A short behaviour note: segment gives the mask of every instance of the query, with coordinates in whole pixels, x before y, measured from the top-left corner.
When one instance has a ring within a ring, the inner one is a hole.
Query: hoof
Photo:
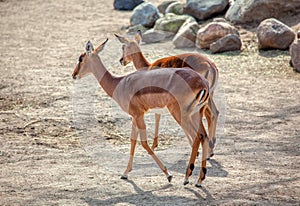
[[[185,179],[183,184],[186,185],[190,182],[189,181],[188,179]]]
[[[214,153],[211,153],[210,157],[213,157],[214,155]]]
[[[195,186],[199,188],[203,187],[202,186],[201,183],[196,183]]]
[[[169,183],[170,181],[171,183],[171,181],[173,177],[170,173],[167,178]]]
[[[128,179],[128,176],[124,174],[119,178],[124,179]]]

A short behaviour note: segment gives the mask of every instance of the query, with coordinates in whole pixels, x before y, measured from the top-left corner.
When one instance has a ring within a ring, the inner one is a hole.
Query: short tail
[[[196,96],[196,98],[195,98],[199,105],[203,105],[207,103],[208,101],[209,95],[209,91],[206,90],[208,89],[203,89],[201,90],[200,90]]]
[[[207,89],[203,89],[201,90],[197,93],[195,97],[188,107],[187,110],[190,110],[192,106],[196,103],[197,103],[196,106],[197,108],[201,108],[206,104],[207,104],[209,96],[209,91]]]

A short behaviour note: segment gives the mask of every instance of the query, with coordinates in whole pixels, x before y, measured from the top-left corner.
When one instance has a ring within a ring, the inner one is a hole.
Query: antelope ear
[[[128,44],[129,42],[129,40],[122,36],[120,36],[116,34],[114,34],[120,42],[124,44]]]
[[[136,34],[135,35],[135,40],[139,45],[142,40],[142,34],[141,30],[138,30]]]
[[[85,46],[87,56],[89,56],[94,49],[92,44],[89,40],[86,44],[86,48]]]
[[[108,37],[105,41],[96,48],[95,52],[98,53],[103,50],[104,47],[108,40]]]

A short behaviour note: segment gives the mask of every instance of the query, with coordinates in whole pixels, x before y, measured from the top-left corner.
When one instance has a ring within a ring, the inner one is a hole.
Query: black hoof
[[[167,177],[169,183],[170,181],[171,183],[171,181],[173,177],[174,176],[170,175]]]
[[[189,182],[189,180],[184,180],[184,181],[183,185],[187,185]]]
[[[128,176],[127,175],[123,175],[119,178],[122,179],[127,180],[128,178]]]
[[[201,188],[203,186],[199,183],[198,183],[194,185],[198,188]]]

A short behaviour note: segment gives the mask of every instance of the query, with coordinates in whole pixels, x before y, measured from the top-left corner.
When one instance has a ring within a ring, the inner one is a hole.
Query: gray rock
[[[229,51],[241,50],[242,43],[240,38],[238,35],[234,34],[228,34],[210,45],[210,49],[212,53],[217,53]]]
[[[202,20],[210,18],[225,11],[229,4],[229,0],[187,0],[184,9],[184,13],[187,14],[188,14],[194,17],[198,20]]]
[[[151,29],[147,31],[143,34],[142,39],[142,41],[146,43],[153,43],[160,42],[164,40],[168,37],[168,34],[162,31],[158,31],[153,29]]]
[[[175,2],[178,2],[174,0],[169,0],[171,1],[165,1],[158,5],[158,7],[157,7],[160,13],[165,14],[165,11],[169,5]]]
[[[195,46],[195,42],[198,30],[199,30],[199,26],[197,22],[187,20],[180,28],[176,35],[175,36],[172,41],[174,46],[177,48],[186,48],[193,47]]]
[[[139,24],[146,27],[153,27],[153,26],[158,18],[159,20],[159,12],[157,8],[151,3],[146,2],[139,5],[134,9],[130,19],[130,24],[133,25],[139,25]]]
[[[127,33],[129,34],[133,34],[137,33],[138,29],[139,30],[143,33],[148,30],[147,28],[139,24],[139,25],[132,26],[127,29]]]
[[[291,63],[294,68],[297,72],[300,72],[300,39],[298,39],[298,40],[292,43],[290,47]]]
[[[273,18],[271,18],[263,21],[262,21],[258,27],[256,32],[258,40],[258,45],[259,49],[279,49],[283,50],[288,49],[290,45],[294,40],[296,36],[296,34],[291,28],[279,21]]]
[[[157,20],[154,26],[154,29],[171,33],[173,33],[173,35],[175,35],[184,22],[188,19],[190,19],[191,21],[195,21],[194,20],[192,17],[185,15],[176,15],[172,13],[168,13],[163,17]]]
[[[183,15],[183,9],[185,4],[183,3],[177,2],[175,2],[171,4],[166,8],[165,13],[173,13],[179,15]]]
[[[281,0],[236,0],[230,7],[227,12],[225,16],[230,22],[239,24],[252,23],[258,23],[263,20],[271,17],[275,18],[280,19],[286,16],[289,16],[295,14],[300,13],[300,0],[287,0],[289,1]]]
[[[202,49],[209,49],[211,44],[216,41],[225,36],[228,34],[235,34],[239,36],[239,33],[237,29],[233,26],[227,23],[223,22],[212,22],[201,28],[200,28],[197,34],[196,42],[196,46]]]
[[[143,0],[114,0],[114,9],[117,10],[132,10],[138,5],[144,2]]]

